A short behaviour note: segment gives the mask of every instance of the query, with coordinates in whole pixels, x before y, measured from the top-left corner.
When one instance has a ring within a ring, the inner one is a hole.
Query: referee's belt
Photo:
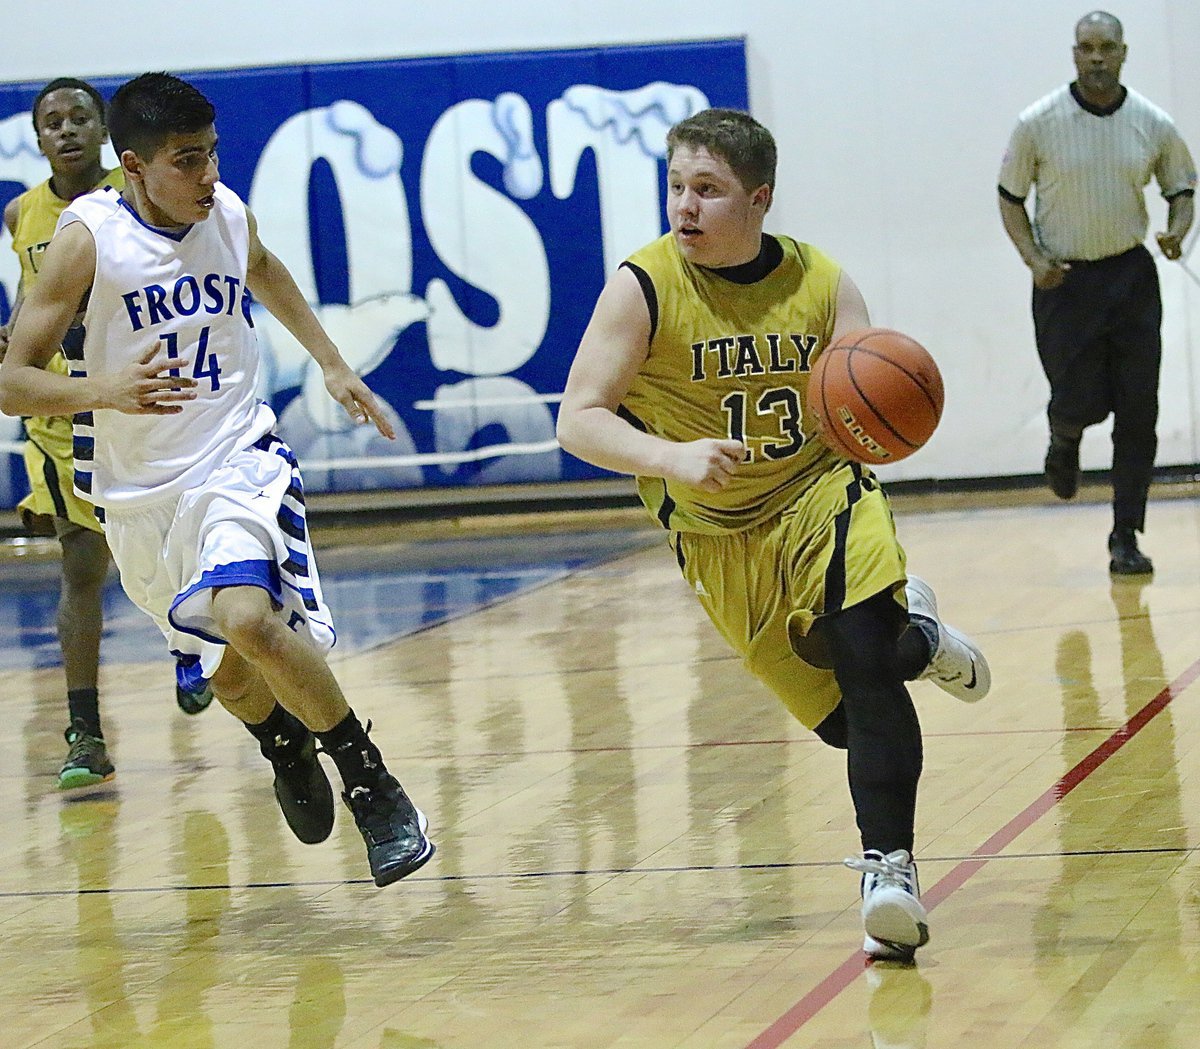
[[[1124,258],[1134,253],[1146,250],[1143,244],[1140,243],[1118,253],[1096,259],[1064,259],[1063,262],[1073,267],[1084,267],[1105,264]]]

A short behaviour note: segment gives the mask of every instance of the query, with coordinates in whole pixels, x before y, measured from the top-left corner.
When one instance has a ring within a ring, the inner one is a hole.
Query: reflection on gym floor
[[[841,754],[822,746],[749,677],[715,634],[682,581],[661,533],[641,525],[404,542],[380,538],[323,549],[322,574],[340,629],[333,667],[409,790],[429,815],[438,855],[412,878],[380,891],[369,880],[358,833],[343,810],[329,842],[304,847],[285,828],[254,741],[219,708],[188,718],[176,708],[160,637],[115,590],[109,593],[101,694],[117,778],[80,798],[56,790],[64,713],[53,628],[53,566],[1,565],[0,615],[12,638],[0,662],[0,830],[7,844],[0,880],[3,1046],[360,1049],[531,1047],[553,1049],[846,1049],[1185,1047],[1200,1027],[1200,911],[1197,906],[1200,793],[1190,762],[1200,743],[1200,515],[1192,501],[1154,503],[1146,545],[1158,568],[1153,580],[1111,582],[1106,572],[1104,506],[901,511],[897,522],[913,568],[936,586],[944,613],[983,642],[994,670],[994,694],[977,707],[955,703],[927,682],[912,686],[927,740],[917,842],[933,937],[914,967],[863,964],[856,879],[840,862],[857,849]]]

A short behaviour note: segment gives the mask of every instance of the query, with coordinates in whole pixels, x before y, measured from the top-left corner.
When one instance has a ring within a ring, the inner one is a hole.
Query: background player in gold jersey
[[[68,691],[69,724],[66,734],[69,750],[58,779],[64,789],[86,787],[110,778],[115,773],[103,737],[98,700],[98,663],[103,620],[103,589],[110,562],[109,551],[93,507],[73,491],[72,421],[65,417],[33,417],[25,420],[26,442],[24,456],[31,492],[18,506],[25,528],[33,534],[57,535],[62,549],[62,579],[57,625]],[[124,186],[121,169],[105,170],[101,160],[101,146],[108,139],[102,97],[92,85],[74,78],[59,78],[45,85],[33,103],[32,118],[40,149],[50,163],[52,177],[10,201],[3,212],[21,267],[21,281],[9,325],[0,329],[0,360],[22,300],[37,280],[42,255],[68,202],[103,185]],[[181,706],[191,714],[205,707],[212,696],[177,695]],[[58,353],[48,367],[66,375],[65,358]],[[77,328],[67,336],[66,346],[79,335]]]
[[[869,326],[868,310],[853,280],[812,246],[762,232],[774,190],[776,149],[771,133],[743,112],[710,108],[674,126],[668,136],[668,234],[632,255],[606,284],[577,352],[561,406],[557,431],[563,448],[603,468],[637,475],[641,500],[666,530],[679,566],[720,633],[797,718],[830,745],[846,750],[850,785],[864,856],[846,862],[862,873],[865,950],[876,957],[908,959],[929,938],[912,856],[917,786],[922,766],[921,730],[904,682],[926,676],[957,697],[973,703],[989,691],[990,676],[985,657],[969,639],[941,622],[929,584],[908,575],[886,497],[867,468],[839,458],[819,441],[803,408],[810,366],[823,347],[842,333]]]

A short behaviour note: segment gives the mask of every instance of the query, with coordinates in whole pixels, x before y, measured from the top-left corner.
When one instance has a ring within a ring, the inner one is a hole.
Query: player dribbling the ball
[[[571,369],[559,414],[558,433],[563,448],[598,466],[636,476],[642,502],[663,528],[683,574],[721,634],[794,716],[830,745],[847,751],[849,782],[864,854],[846,863],[861,872],[866,952],[878,958],[908,959],[929,938],[912,856],[917,787],[922,767],[922,733],[904,681],[928,677],[956,698],[974,703],[991,686],[987,664],[976,644],[940,621],[932,589],[907,571],[887,500],[868,467],[839,457],[815,437],[814,421],[804,409],[809,372],[821,349],[844,333],[871,326],[863,296],[839,266],[812,246],[762,230],[774,193],[776,150],[771,133],[742,111],[709,108],[675,125],[667,135],[669,233],[636,252],[614,274],[602,292]]]

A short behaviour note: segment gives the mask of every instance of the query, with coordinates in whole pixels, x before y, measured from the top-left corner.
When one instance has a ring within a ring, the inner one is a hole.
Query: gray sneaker
[[[978,645],[963,633],[943,623],[938,616],[936,597],[930,585],[918,576],[909,575],[905,590],[910,618],[923,620],[920,624],[937,641],[932,644],[933,655],[926,669],[918,676],[918,680],[931,680],[944,691],[963,702],[974,703],[984,698],[990,690],[991,678],[989,665]]]
[[[71,790],[93,786],[112,779],[115,773],[114,767],[108,756],[105,742],[102,738],[89,734],[83,720],[74,719],[64,734],[69,747],[68,755],[59,773],[59,788],[65,790]]]

